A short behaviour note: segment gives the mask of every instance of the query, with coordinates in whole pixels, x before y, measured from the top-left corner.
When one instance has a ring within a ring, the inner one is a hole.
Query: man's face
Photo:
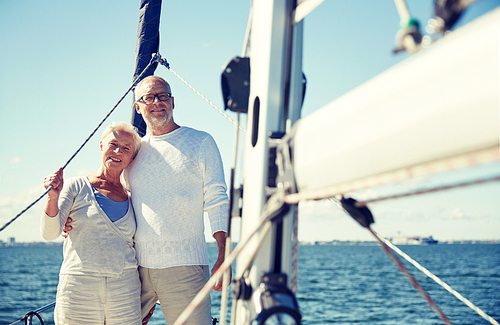
[[[147,124],[151,128],[165,127],[174,122],[173,121],[174,98],[172,97],[162,101],[157,97],[154,97],[152,102],[148,104],[143,101],[145,100],[138,100],[135,105],[136,107],[137,113],[142,115]],[[143,83],[136,91],[137,98],[142,98],[148,95],[155,95],[164,94],[171,95],[170,87],[162,82],[157,80],[152,80]]]

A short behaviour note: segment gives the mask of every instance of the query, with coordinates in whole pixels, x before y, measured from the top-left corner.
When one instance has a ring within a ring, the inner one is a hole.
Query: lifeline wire
[[[244,128],[240,126],[219,108],[212,102],[206,97],[202,94],[196,89],[188,82],[177,73],[173,70],[171,68],[167,61],[163,58],[159,60],[162,64],[178,78],[191,89],[199,96],[203,99],[211,106],[217,111],[221,114],[227,119],[235,126],[239,128],[241,131],[246,132]]]
[[[97,131],[113,112],[128,94],[135,86],[142,77],[147,70],[152,64],[158,60],[158,55],[154,54],[150,62],[145,68],[142,72],[135,80],[129,88],[119,100],[98,125],[76,151],[62,167],[63,171],[66,167],[74,158],[88,142]],[[27,207],[18,214],[1,228],[0,227],[0,232],[2,231],[29,209],[44,197],[52,188],[51,185],[43,194]]]
[[[27,313],[24,317],[8,325],[13,325],[25,320],[26,320],[33,315],[36,315],[41,321],[40,313],[45,311],[51,308],[54,308],[56,303],[54,302],[53,302],[34,311],[31,311]],[[42,323],[43,325],[43,320]]]
[[[378,234],[369,227],[367,228],[376,238],[383,249],[393,262],[397,265],[399,269],[405,276],[409,280],[412,285],[424,298],[430,306],[442,320],[446,324],[452,324],[448,319],[446,315],[442,312],[434,302],[429,295],[420,285],[416,280],[408,271],[401,262],[396,257],[390,250],[389,248],[379,236]]]
[[[404,258],[422,272],[455,296],[458,299],[466,304],[470,308],[492,324],[496,325],[500,324],[494,319],[485,313],[479,308],[465,298],[459,293],[453,289],[447,284],[440,279],[418,263],[409,256],[400,250],[397,246],[393,245],[390,241],[379,235],[374,231],[373,232],[376,236],[388,246],[397,253]]]

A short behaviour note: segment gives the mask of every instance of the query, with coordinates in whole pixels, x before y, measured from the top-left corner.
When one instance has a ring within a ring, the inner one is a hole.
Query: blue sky
[[[0,104],[0,153],[0,225],[6,223],[43,192],[42,178],[64,164],[129,87],[133,71],[137,30],[139,1],[121,0],[96,1],[20,0],[0,2]],[[405,53],[391,54],[400,21],[393,1],[340,1],[328,0],[306,18],[303,68],[308,80],[303,112],[305,116],[408,57]],[[198,0],[172,1],[164,0],[162,12],[160,53],[169,61],[172,68],[218,106],[222,107],[220,80],[222,66],[232,57],[240,55],[250,7],[250,1],[204,1]],[[375,204],[371,206],[376,222],[373,228],[383,236],[391,237],[400,232],[407,235],[431,235],[440,240],[483,239],[500,239],[500,186],[497,182],[468,188]],[[171,81],[176,107],[174,114],[177,123],[208,131],[213,135],[221,150],[227,176],[232,164],[234,130],[232,125],[164,68],[160,66],[155,73]],[[328,201],[300,204],[299,239],[304,241],[321,240],[370,239],[370,235]],[[499,163],[428,178],[413,180],[391,187],[397,190],[433,185],[500,174]],[[39,216],[44,204],[39,203],[0,233],[0,241],[14,236],[19,241],[42,241],[39,231]],[[96,135],[65,170],[65,177],[90,174],[100,166],[100,154]],[[411,13],[425,26],[432,13],[432,1],[411,0],[407,2]],[[499,0],[481,0],[472,6],[461,19],[463,23],[500,4]],[[115,121],[129,121],[132,98],[130,94],[103,126]]]

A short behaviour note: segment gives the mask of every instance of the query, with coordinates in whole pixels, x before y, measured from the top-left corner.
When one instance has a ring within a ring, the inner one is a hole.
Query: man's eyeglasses
[[[157,98],[159,102],[163,101],[167,101],[168,99],[172,98],[172,95],[168,93],[160,93],[158,94],[149,94],[141,96],[137,101],[141,101],[146,104],[150,104],[154,102],[155,98]]]

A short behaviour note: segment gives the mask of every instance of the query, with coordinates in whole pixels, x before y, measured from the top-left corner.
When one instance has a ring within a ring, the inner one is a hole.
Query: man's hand
[[[68,217],[66,221],[65,226],[63,229],[63,233],[61,235],[62,237],[67,238],[69,234],[69,231],[73,230],[71,225],[68,225],[72,222],[72,218],[70,217]]]
[[[212,276],[214,275],[223,263],[225,258],[226,237],[226,233],[222,231],[221,231],[214,233],[214,235],[213,235],[216,240],[218,247],[218,257],[211,271]],[[216,283],[213,289],[216,291],[221,291],[223,287],[223,277],[221,277]],[[230,266],[229,271],[229,277],[228,286],[231,282],[232,276],[232,271]]]

